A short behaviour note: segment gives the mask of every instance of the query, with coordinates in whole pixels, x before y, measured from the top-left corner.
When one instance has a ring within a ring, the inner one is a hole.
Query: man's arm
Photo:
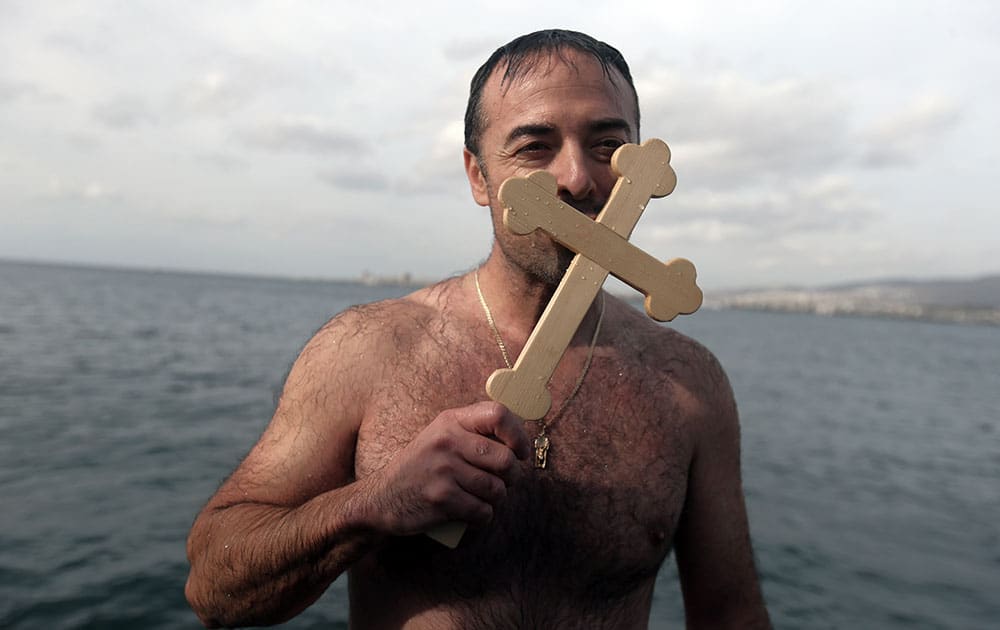
[[[740,439],[738,415],[731,388],[722,369],[712,356],[703,390],[706,396],[697,428],[697,437],[689,472],[688,491],[675,542],[676,559],[682,586],[688,628],[771,628],[754,565],[740,471]]]
[[[524,459],[529,453],[528,441],[517,419],[492,402],[443,412],[379,472],[354,481],[354,451],[374,369],[368,369],[358,359],[366,355],[371,366],[391,358],[392,345],[382,348],[357,333],[358,324],[351,314],[336,319],[309,342],[291,370],[274,418],[252,451],[196,518],[187,542],[191,569],[185,591],[190,604],[206,627],[271,624],[290,619],[314,602],[341,573],[387,536],[415,534],[447,521],[488,522],[517,469],[515,453]]]

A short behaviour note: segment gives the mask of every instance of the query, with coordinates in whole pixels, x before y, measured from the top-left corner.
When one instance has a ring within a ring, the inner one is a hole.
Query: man
[[[504,228],[496,190],[506,178],[544,168],[556,177],[560,197],[592,218],[604,205],[615,181],[609,162],[615,148],[638,140],[639,110],[628,67],[618,51],[579,32],[546,31],[519,38],[496,52],[474,78],[466,121],[465,167],[475,201],[490,208],[496,240],[481,268],[401,298],[351,309],[335,317],[306,345],[290,373],[273,420],[252,451],[206,506],[190,531],[188,599],[206,626],[268,624],[291,618],[315,601],[336,577],[348,569],[352,628],[646,628],[655,579],[663,559],[675,548],[689,627],[767,627],[768,621],[754,570],[740,477],[738,420],[731,389],[720,366],[704,348],[606,294],[596,299],[550,381],[553,409],[541,421],[526,423],[486,398],[483,385],[491,372],[518,355],[572,256],[542,233],[516,237]],[[454,520],[471,526],[454,551],[421,534]],[[534,467],[533,439],[543,431],[552,443],[544,468]]]

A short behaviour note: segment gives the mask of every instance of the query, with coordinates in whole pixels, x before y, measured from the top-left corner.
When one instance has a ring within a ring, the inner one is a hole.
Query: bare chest
[[[624,596],[652,580],[669,551],[685,496],[690,448],[683,411],[673,402],[668,375],[651,376],[642,366],[623,366],[619,359],[598,357],[577,396],[557,415],[548,419],[550,447],[546,469],[536,469],[527,461],[521,481],[509,489],[507,498],[488,527],[469,531],[459,548],[452,552],[426,539],[399,540],[379,555],[379,566],[393,575],[405,575],[410,567],[423,566],[420,579],[427,583],[426,566],[436,567],[430,582],[437,593],[451,588],[467,597],[514,588],[562,588],[584,597]],[[482,386],[494,366],[468,362],[460,369],[437,370],[434,377],[416,375],[409,387],[391,387],[374,399],[359,436],[355,467],[359,479],[382,466],[443,410],[487,399]],[[539,432],[536,423],[527,423],[526,430],[532,438]]]

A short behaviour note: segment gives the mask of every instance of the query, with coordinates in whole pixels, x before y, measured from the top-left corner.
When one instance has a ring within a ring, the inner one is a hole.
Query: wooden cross
[[[541,419],[552,406],[547,384],[587,311],[610,273],[644,294],[646,314],[660,321],[669,321],[679,314],[694,313],[702,303],[702,293],[695,283],[696,270],[688,260],[678,258],[662,263],[627,241],[650,199],[670,195],[676,184],[676,176],[669,164],[671,151],[663,141],[652,138],[641,145],[625,144],[612,155],[611,166],[619,178],[600,214],[593,221],[558,198],[556,178],[544,171],[537,171],[524,178],[509,178],[500,186],[499,197],[505,208],[504,225],[516,234],[526,234],[540,228],[562,245],[577,253],[512,368],[496,370],[489,378],[486,387],[488,395],[524,419]],[[465,530],[465,523],[445,523],[427,532],[430,537],[452,548],[457,546]]]
[[[600,214],[593,221],[558,198],[556,178],[544,171],[537,171],[524,178],[509,178],[500,186],[499,197],[505,208],[504,225],[516,234],[526,234],[540,228],[576,255],[512,368],[496,370],[488,379],[486,389],[489,396],[524,419],[532,420],[544,417],[552,404],[547,384],[587,311],[610,273],[644,294],[646,314],[659,321],[670,321],[679,314],[690,314],[701,306],[702,292],[695,283],[696,271],[691,262],[680,258],[662,263],[627,240],[650,199],[668,195],[676,186],[676,175],[669,164],[670,150],[662,140],[650,139],[641,145],[625,144],[612,155],[611,166],[619,178]]]

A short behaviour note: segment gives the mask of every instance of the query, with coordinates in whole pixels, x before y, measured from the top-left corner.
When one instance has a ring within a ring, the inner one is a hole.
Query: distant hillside
[[[706,307],[721,308],[805,312],[828,315],[848,315],[871,316],[967,323],[1000,325],[1000,274],[967,280],[889,280],[866,283],[859,283],[822,288],[787,288],[725,291],[706,295]]]

